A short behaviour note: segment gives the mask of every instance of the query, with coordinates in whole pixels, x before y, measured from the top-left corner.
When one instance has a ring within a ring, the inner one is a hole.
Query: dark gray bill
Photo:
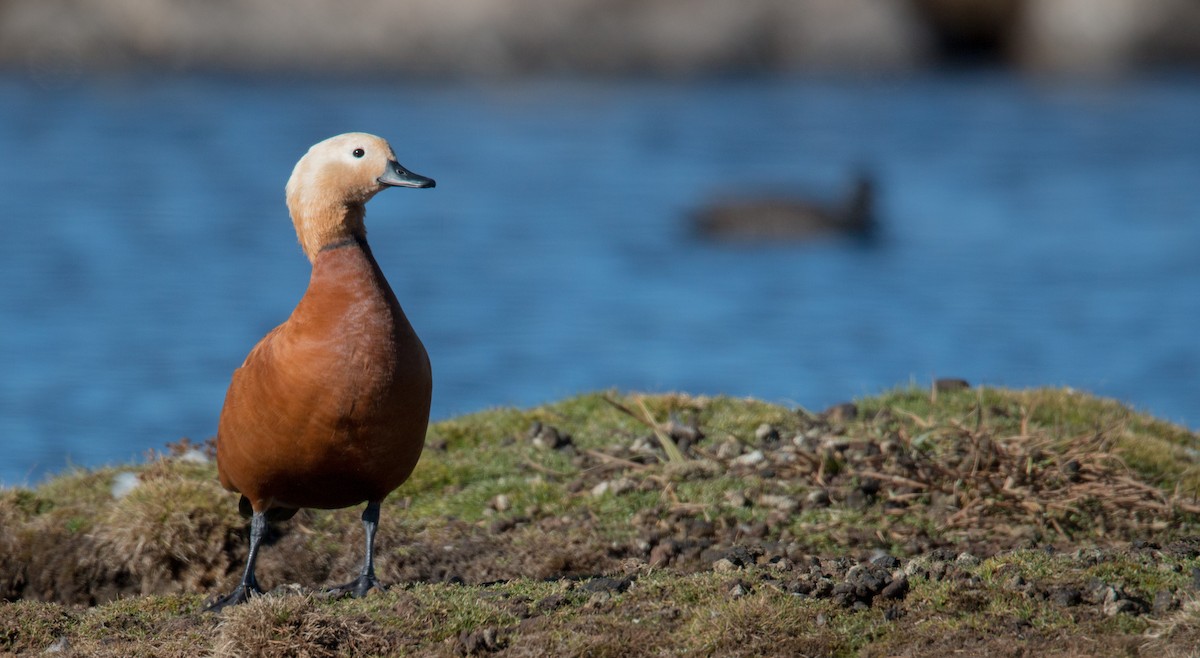
[[[389,161],[384,173],[377,179],[380,183],[391,186],[396,186],[416,188],[434,188],[436,184],[434,180],[420,175],[410,171],[405,168],[396,161]]]

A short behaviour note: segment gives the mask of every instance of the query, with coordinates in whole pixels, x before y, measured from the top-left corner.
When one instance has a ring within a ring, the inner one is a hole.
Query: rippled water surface
[[[229,376],[258,337],[285,318],[307,284],[308,269],[283,205],[283,184],[308,145],[337,132],[361,130],[388,136],[405,166],[439,181],[435,190],[389,190],[371,202],[367,220],[374,252],[434,360],[436,418],[502,405],[530,405],[593,389],[679,390],[752,396],[813,408],[940,375],[1006,386],[1066,385],[1111,396],[1192,427],[1200,426],[1200,258],[1200,79],[1167,79],[1098,87],[1046,87],[992,75],[849,82],[778,79],[692,82],[538,82],[496,87],[196,78],[124,78],[46,86],[17,77],[0,78],[0,366],[0,483],[31,483],[68,466],[124,462],[178,438],[212,436]],[[687,213],[715,194],[794,188],[836,200],[857,166],[876,174],[883,234],[878,241],[728,246],[698,240],[689,231]]]

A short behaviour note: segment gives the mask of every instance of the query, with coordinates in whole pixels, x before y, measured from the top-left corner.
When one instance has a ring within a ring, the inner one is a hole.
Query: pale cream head
[[[286,187],[287,204],[301,245],[310,261],[314,261],[322,247],[352,238],[365,239],[365,203],[380,191],[389,186],[434,187],[434,181],[410,172],[397,163],[394,153],[385,139],[365,133],[347,133],[329,138],[312,146],[296,165]]]

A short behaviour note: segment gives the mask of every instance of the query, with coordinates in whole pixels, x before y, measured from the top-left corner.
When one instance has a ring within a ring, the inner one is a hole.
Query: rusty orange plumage
[[[300,242],[313,267],[308,288],[288,320],[261,339],[234,373],[220,418],[217,439],[218,475],[223,486],[242,495],[241,508],[251,515],[251,547],[240,585],[208,608],[217,611],[261,591],[253,573],[257,552],[269,519],[287,518],[300,508],[341,508],[367,502],[363,520],[367,536],[366,554],[359,578],[335,590],[360,596],[377,584],[373,570],[373,542],[381,501],[409,477],[421,454],[428,422],[432,384],[429,358],[370,250],[363,222],[366,202],[386,186],[433,187],[433,181],[402,168],[385,140],[365,133],[347,133],[316,144],[300,159],[287,185],[287,203]]]

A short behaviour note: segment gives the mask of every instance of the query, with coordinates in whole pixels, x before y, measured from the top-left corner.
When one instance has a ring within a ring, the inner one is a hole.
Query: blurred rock
[[[113,481],[110,487],[110,493],[114,499],[121,499],[130,493],[140,485],[141,481],[139,477],[136,473],[128,472],[120,472],[114,476]]]
[[[1015,44],[1017,60],[1027,69],[1044,73],[1104,76],[1119,74],[1147,65],[1198,64],[1200,58],[1200,4],[1190,0],[1029,0],[1018,30]]]
[[[504,76],[563,73],[689,75],[755,71],[802,72],[896,72],[937,64],[1014,64],[1036,72],[1109,75],[1148,66],[1196,66],[1200,60],[1200,4],[1194,0],[740,0],[506,0],[358,0],[352,10],[333,0],[293,0],[284,8],[268,0],[210,3],[179,0],[111,0],[86,4],[71,0],[4,0],[0,2],[0,66],[50,82],[73,79],[91,71],[139,69],[372,75],[382,73],[418,76]]]
[[[556,427],[544,424],[535,420],[526,433],[531,443],[538,448],[558,450],[573,448],[573,441],[570,435],[559,431]]]
[[[0,3],[0,65],[69,76],[81,71],[138,68],[345,73],[389,72],[416,75],[504,75],[563,72],[689,74],[747,70],[894,70],[911,68],[925,60],[925,37],[910,5],[892,0],[654,0],[621,3],[614,0],[466,0],[359,0],[351,11],[335,0],[294,0],[284,9],[269,0],[244,0],[234,3],[201,3],[178,0],[111,0],[101,3],[79,3],[72,0],[9,0]]]

